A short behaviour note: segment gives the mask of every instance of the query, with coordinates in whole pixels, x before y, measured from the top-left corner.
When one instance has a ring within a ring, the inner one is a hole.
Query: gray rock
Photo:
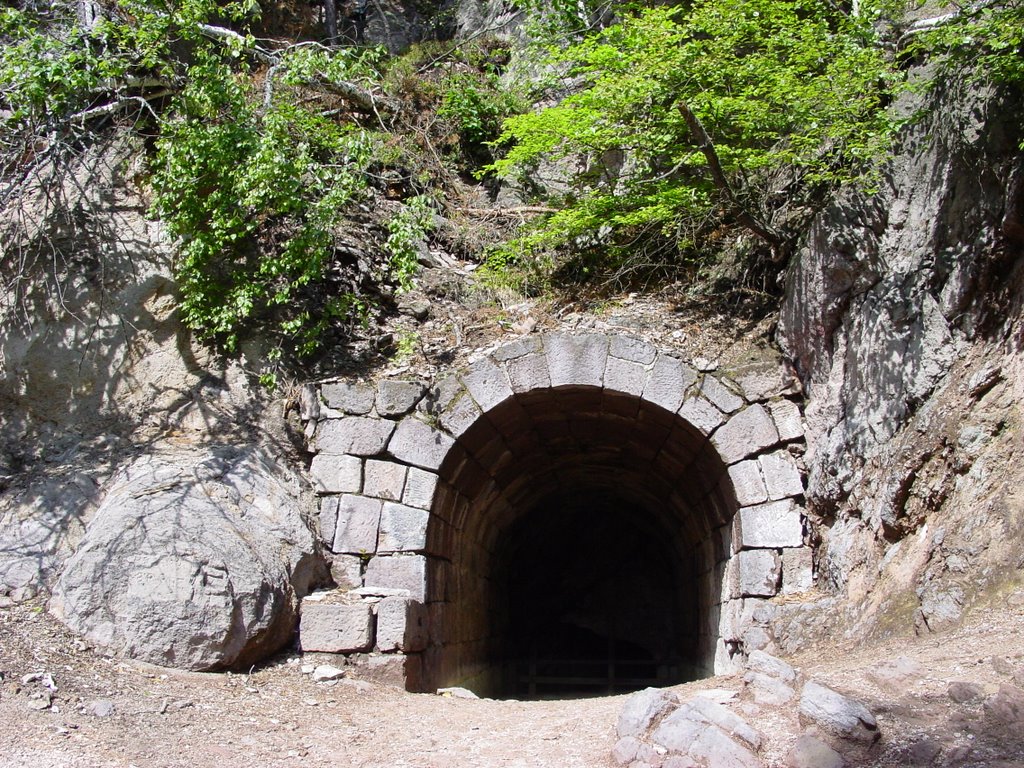
[[[791,500],[787,499],[757,505],[740,509],[734,521],[735,542],[737,548],[788,548],[801,547],[803,543],[803,529],[800,508]]]
[[[620,738],[631,737],[641,737],[657,722],[667,714],[679,706],[679,700],[677,695],[667,690],[650,687],[632,694],[628,697],[621,710],[618,718],[617,733]]]
[[[378,651],[387,652],[399,651],[408,652],[418,652],[425,649],[429,636],[425,608],[417,601],[402,597],[387,597],[377,604],[376,642]]]
[[[364,471],[363,492],[366,496],[395,501],[401,500],[405,486],[407,471],[407,466],[393,462],[370,459],[366,461]]]
[[[705,375],[702,380],[700,389],[703,396],[724,413],[731,414],[740,408],[745,404],[743,399],[724,386],[720,380],[712,375]]]
[[[335,537],[332,548],[334,552],[358,555],[376,552],[381,515],[382,501],[355,495],[343,495],[339,501]]]
[[[776,657],[762,651],[754,651],[749,654],[747,661],[747,668],[752,671],[760,673],[787,683],[793,683],[797,677],[796,670],[788,663]]]
[[[488,411],[512,396],[513,392],[505,373],[504,369],[488,358],[484,358],[471,366],[470,370],[462,377],[462,381],[473,399],[482,411]]]
[[[420,555],[374,556],[368,563],[363,580],[366,587],[382,587],[408,590],[409,596],[422,603],[426,598],[426,558]]]
[[[430,516],[428,511],[390,502],[384,502],[380,518],[380,528],[377,549],[380,553],[410,551],[421,551],[426,547],[427,525]]]
[[[713,726],[729,739],[734,739],[739,747],[755,751],[760,749],[763,740],[761,734],[728,708],[708,698],[698,696],[682,705],[664,719],[652,735],[652,741],[669,749],[695,756],[688,748],[688,738],[709,726]]]
[[[425,423],[413,418],[406,418],[399,423],[388,445],[388,452],[398,460],[423,469],[437,471],[454,442],[450,436],[437,430]]]
[[[70,628],[104,651],[163,665],[196,670],[248,666],[290,642],[297,619],[297,600],[327,576],[327,567],[304,520],[313,502],[301,493],[298,479],[260,449],[221,448],[199,453],[147,456],[121,471],[110,483],[103,503],[87,529],[84,540],[60,576],[50,610]]]
[[[814,681],[808,681],[804,686],[800,697],[799,716],[800,722],[805,725],[814,725],[826,734],[845,741],[870,745],[877,741],[881,735],[875,717],[864,705]]]
[[[803,482],[798,468],[791,455],[783,450],[762,456],[758,458],[764,478],[769,499],[773,501],[801,495],[804,491]]]
[[[780,679],[758,672],[748,671],[744,676],[744,681],[755,703],[773,706],[780,706],[788,703],[796,697],[796,691]]]
[[[1024,725],[1024,690],[1011,685],[1001,684],[997,692],[987,699],[984,704],[984,710],[986,718],[996,723],[1017,726]]]
[[[681,407],[688,388],[696,382],[697,376],[696,372],[680,360],[667,355],[659,355],[652,368],[643,392],[643,399],[660,406],[673,413],[677,412]]]
[[[315,489],[320,493],[359,493],[362,485],[362,462],[357,456],[319,454],[313,457],[309,471],[310,479]]]
[[[343,669],[327,664],[315,666],[310,676],[314,682],[325,682],[342,679],[346,674]]]
[[[759,596],[770,597],[777,593],[781,568],[781,562],[774,550],[744,550],[733,557],[734,566],[733,571],[734,577],[733,594],[737,597]]]
[[[401,500],[405,504],[410,506],[428,510],[432,508],[438,477],[435,473],[412,467],[408,471],[405,487]]]
[[[114,703],[106,699],[99,699],[88,702],[83,709],[86,713],[99,718],[104,718],[112,716],[116,710]]]
[[[427,388],[421,381],[403,381],[383,380],[377,386],[376,407],[378,415],[385,417],[401,416],[409,413],[423,396]]]
[[[760,504],[768,500],[768,493],[761,470],[761,464],[755,460],[738,462],[728,468],[728,475],[733,487],[737,503],[742,507]]]
[[[955,681],[950,683],[947,689],[947,694],[951,700],[957,703],[967,703],[981,700],[985,695],[985,691],[983,686],[977,683],[962,681]]]
[[[814,586],[813,567],[813,551],[810,547],[782,548],[782,586],[780,592],[785,595],[810,591]]]
[[[731,464],[769,448],[779,442],[779,436],[775,426],[767,410],[761,404],[755,404],[735,414],[711,436],[712,443],[725,463]]]
[[[610,342],[607,337],[599,335],[572,336],[567,334],[551,334],[544,337],[543,342],[548,364],[551,387],[572,385],[602,387]]]
[[[307,601],[302,602],[301,618],[299,628],[299,642],[303,652],[349,653],[369,650],[373,644],[373,618],[371,606],[366,603],[349,604]]]
[[[844,763],[842,756],[828,745],[812,735],[803,734],[797,740],[787,757],[786,765],[790,768],[843,768]]]
[[[636,759],[637,753],[642,743],[637,738],[630,736],[619,738],[612,750],[612,756],[616,763],[623,766],[628,765]]]
[[[360,456],[374,456],[382,452],[395,427],[394,421],[357,416],[350,416],[340,419],[335,419],[319,422],[315,443],[320,455],[329,454],[344,454]]]
[[[351,415],[364,415],[369,413],[373,408],[375,397],[374,389],[371,385],[347,383],[328,383],[321,386],[321,393],[328,406]]]

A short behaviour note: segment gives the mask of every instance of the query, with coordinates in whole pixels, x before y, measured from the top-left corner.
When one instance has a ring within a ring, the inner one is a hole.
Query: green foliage
[[[447,78],[443,87],[443,98],[437,113],[439,117],[452,121],[465,148],[472,149],[494,141],[500,135],[503,119],[522,110],[522,102],[512,90],[502,87],[497,74],[475,72],[471,73],[456,73]]]
[[[389,235],[385,244],[385,249],[389,256],[389,276],[398,284],[400,292],[410,290],[413,286],[413,280],[418,269],[418,249],[429,230],[433,227],[432,221],[433,215],[430,198],[422,195],[410,198],[395,215],[391,217],[387,224]]]
[[[346,208],[365,187],[365,171],[374,149],[368,133],[352,126],[336,123],[286,97],[261,102],[250,78],[216,55],[205,55],[189,68],[187,85],[176,103],[175,116],[167,121],[157,147],[154,178],[155,208],[180,243],[176,273],[182,295],[181,308],[184,321],[201,335],[219,340],[229,351],[236,348],[240,333],[257,323],[279,332],[282,345],[302,357],[317,351],[322,334],[331,321],[366,309],[351,294],[325,302],[315,316],[301,298],[321,287],[331,254],[332,232]],[[311,65],[307,57],[297,57],[300,69]],[[283,82],[294,75],[285,61]],[[337,72],[350,71],[339,63]],[[319,73],[334,71],[324,66]]]
[[[834,183],[862,177],[885,150],[893,127],[883,109],[895,76],[873,26],[878,14],[862,4],[861,16],[849,16],[823,0],[699,0],[691,5],[648,8],[549,54],[548,65],[573,87],[571,94],[551,107],[507,119],[501,140],[508,153],[492,167],[503,176],[528,178],[539,166],[561,162],[569,185],[559,210],[514,247],[527,255],[565,247],[592,254],[596,249],[616,264],[651,245],[663,261],[668,251],[685,254],[701,247],[712,231],[731,220],[730,202],[710,173],[708,157],[700,151],[678,105],[687,105],[709,134],[737,204],[765,219],[801,185]],[[771,188],[786,170],[791,193],[780,197]]]
[[[961,7],[954,18],[917,37],[914,43],[923,53],[942,55],[947,66],[959,69],[965,68],[995,82],[1024,86],[1024,3],[1020,0],[996,0],[998,1]]]

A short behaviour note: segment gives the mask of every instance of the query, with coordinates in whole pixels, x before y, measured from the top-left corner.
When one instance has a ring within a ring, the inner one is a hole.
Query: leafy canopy
[[[885,149],[892,127],[883,109],[896,77],[873,25],[879,13],[863,3],[859,15],[847,14],[825,0],[699,0],[691,5],[645,8],[564,47],[549,47],[547,62],[569,95],[552,106],[506,120],[501,140],[509,149],[493,168],[504,177],[526,177],[538,167],[561,159],[568,182],[561,209],[515,247],[534,253],[555,248],[599,248],[612,260],[627,258],[645,242],[657,241],[677,254],[698,251],[706,234],[730,220],[737,206],[766,219],[784,201],[770,189],[773,174],[789,168],[791,183],[832,183],[861,177]],[[679,105],[687,107],[709,135],[732,197],[716,182]]]

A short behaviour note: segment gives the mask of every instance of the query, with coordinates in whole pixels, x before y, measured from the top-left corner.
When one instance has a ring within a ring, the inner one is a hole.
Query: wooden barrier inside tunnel
[[[440,472],[441,483],[428,527],[428,601],[442,602],[446,608],[433,614],[445,625],[431,628],[440,641],[427,651],[423,667],[426,688],[458,682],[484,695],[523,697],[597,694],[671,684],[712,674],[724,559],[728,558],[728,525],[736,506],[722,486],[727,471],[704,436],[678,416],[643,400],[592,388],[579,387],[521,394],[494,409],[465,432]]]

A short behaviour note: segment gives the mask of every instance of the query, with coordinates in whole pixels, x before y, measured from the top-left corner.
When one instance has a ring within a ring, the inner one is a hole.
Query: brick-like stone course
[[[454,444],[453,438],[429,425],[414,418],[407,418],[400,422],[394,432],[388,445],[388,452],[398,460],[424,469],[437,470]]]
[[[312,484],[318,493],[357,493],[361,491],[362,477],[362,462],[358,457],[343,455],[317,454],[312,461],[309,473]]]
[[[344,454],[362,456],[373,456],[381,453],[395,427],[395,423],[387,420],[357,416],[324,421],[319,424],[316,437],[316,447],[319,454]]]
[[[376,409],[379,416],[386,417],[394,417],[406,414],[412,410],[423,396],[426,390],[426,385],[419,381],[406,381],[384,380],[378,384],[376,396]]]
[[[599,335],[573,336],[562,334],[554,334],[545,337],[544,344],[550,377],[551,387],[570,386],[568,385],[602,387],[606,367],[609,344],[608,338]]]
[[[412,599],[424,602],[426,598],[426,558],[422,555],[399,554],[387,556],[375,556],[369,561],[362,581],[366,587],[381,587],[407,590]]]
[[[800,510],[791,499],[782,501],[770,502],[740,509],[734,519],[734,530],[736,534],[735,549],[798,547],[803,546],[803,537]]]
[[[350,653],[366,651],[372,648],[374,640],[373,617],[370,605],[362,603],[352,604],[344,604],[304,600],[301,607],[300,630],[300,644],[304,652]]]
[[[412,599],[400,597],[387,597],[377,604],[376,638],[377,649],[383,652],[419,652],[426,648],[429,637],[427,622],[427,612],[424,606]]]
[[[372,386],[365,384],[341,383],[329,383],[322,385],[321,392],[322,396],[329,407],[350,415],[364,415],[370,413],[374,405],[375,391]]]
[[[779,436],[775,426],[767,410],[758,403],[740,411],[714,433],[711,440],[723,461],[728,465],[761,452],[779,442]]]
[[[377,551],[382,553],[408,551],[421,551],[425,548],[429,515],[428,511],[392,502],[384,502],[381,514]]]

